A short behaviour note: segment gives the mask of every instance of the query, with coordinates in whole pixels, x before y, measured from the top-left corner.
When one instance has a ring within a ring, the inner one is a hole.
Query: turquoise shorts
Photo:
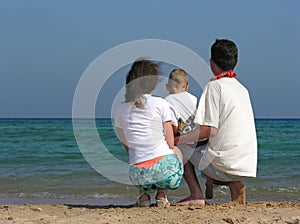
[[[155,164],[149,168],[145,168],[137,167],[133,165],[130,166],[129,175],[132,182],[138,189],[150,194],[154,192],[158,189],[168,189],[173,190],[179,187],[183,174],[183,165],[175,153],[166,155],[160,160]]]

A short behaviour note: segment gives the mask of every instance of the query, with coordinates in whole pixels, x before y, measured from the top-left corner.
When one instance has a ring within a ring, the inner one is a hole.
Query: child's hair
[[[169,80],[172,80],[172,82],[169,81],[169,83],[177,88],[184,87],[188,84],[188,76],[186,72],[182,69],[179,68],[172,70],[169,76]]]
[[[234,42],[230,40],[224,39],[216,39],[215,43],[211,46],[211,58],[216,65],[223,71],[226,71],[233,70],[237,63],[238,53],[238,49]]]
[[[139,59],[133,63],[126,77],[126,83],[125,102],[134,102],[136,107],[140,108],[144,107],[145,100],[142,96],[145,94],[149,94],[155,89],[157,85],[159,80],[159,76],[161,72],[159,63],[156,63],[150,60],[143,59]]]

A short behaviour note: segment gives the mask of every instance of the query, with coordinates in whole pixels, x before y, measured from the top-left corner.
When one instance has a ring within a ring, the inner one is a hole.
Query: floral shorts
[[[178,158],[176,154],[167,154],[160,160],[155,164],[149,168],[145,168],[137,167],[133,165],[130,166],[129,175],[132,182],[138,189],[150,194],[154,192],[158,189],[168,189],[173,190],[179,187],[182,178],[183,172],[183,166],[181,162]]]

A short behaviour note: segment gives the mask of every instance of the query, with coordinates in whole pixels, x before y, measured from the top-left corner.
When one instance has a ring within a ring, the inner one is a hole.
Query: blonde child
[[[197,108],[197,98],[193,95],[188,92],[188,75],[183,69],[177,68],[170,73],[168,83],[166,84],[166,88],[170,94],[165,98],[169,103],[175,110],[176,114],[174,115],[178,121],[177,131],[175,128],[175,135],[184,135],[188,133],[197,128],[195,122],[194,124],[194,119]],[[186,178],[192,175],[196,177],[195,170],[193,164],[189,162],[189,159],[192,155],[196,148],[199,150],[203,150],[208,142],[207,138],[202,140],[178,145],[178,147],[181,151],[183,156],[184,166],[185,171],[183,176]],[[200,187],[199,183],[197,178],[195,178],[195,183],[192,185],[187,185],[190,187]],[[195,200],[194,203],[198,205],[198,204],[203,205],[204,201],[202,200]],[[177,204],[181,206],[182,201]],[[194,190],[190,188],[190,191]]]

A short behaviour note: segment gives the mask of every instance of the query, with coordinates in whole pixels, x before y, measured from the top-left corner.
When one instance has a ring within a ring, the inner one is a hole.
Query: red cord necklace
[[[211,81],[219,79],[226,77],[232,78],[236,78],[237,75],[231,70],[224,72],[219,74],[215,76],[210,79]]]

